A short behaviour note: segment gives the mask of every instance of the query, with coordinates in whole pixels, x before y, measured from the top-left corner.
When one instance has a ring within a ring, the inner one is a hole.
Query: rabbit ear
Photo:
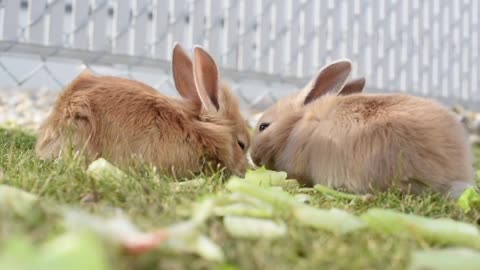
[[[217,111],[219,108],[219,101],[218,97],[219,87],[218,70],[214,60],[205,50],[200,47],[197,44],[194,48],[194,66],[193,64],[194,72],[194,78],[197,91],[201,101],[207,110],[213,110]]]
[[[304,101],[304,105],[305,105],[328,93],[333,93],[338,94],[343,87],[352,69],[352,63],[348,60],[340,60],[326,66],[322,69],[314,80],[309,84],[311,87]]]
[[[359,78],[352,80],[345,84],[341,91],[337,94],[340,95],[348,95],[356,93],[361,93],[363,90],[365,86],[366,81],[365,78],[361,77],[363,78]]]
[[[193,100],[199,100],[198,94],[196,93],[196,89],[194,80],[193,75],[193,66],[192,62],[190,58],[180,44],[176,43],[175,42],[172,54],[172,72],[175,86],[180,95],[185,98]]]

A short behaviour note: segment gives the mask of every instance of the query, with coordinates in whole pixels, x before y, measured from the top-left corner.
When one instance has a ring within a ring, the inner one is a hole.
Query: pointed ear
[[[212,57],[203,49],[199,46],[197,44],[194,48],[194,78],[196,86],[197,91],[201,101],[207,110],[219,110],[219,101],[218,97],[219,87],[218,69]]]
[[[304,105],[309,104],[309,103],[326,94],[331,93],[338,94],[343,87],[352,69],[352,63],[348,60],[340,60],[335,62],[328,65],[321,70],[317,76],[309,85],[310,89],[304,101]]]
[[[180,95],[185,98],[193,100],[200,100],[197,93],[193,76],[193,66],[192,62],[190,58],[180,44],[176,43],[175,42],[172,54],[172,72],[175,86]]]
[[[352,80],[345,84],[341,91],[337,94],[340,95],[348,95],[362,92],[365,86],[366,81],[365,78],[361,77],[363,78],[359,78]]]

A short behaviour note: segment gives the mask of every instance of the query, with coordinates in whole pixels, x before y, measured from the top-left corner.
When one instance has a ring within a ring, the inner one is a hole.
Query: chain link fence
[[[176,95],[170,72],[171,47],[176,40],[189,49],[195,44],[203,45],[214,57],[221,68],[221,75],[233,87],[247,113],[263,110],[278,98],[301,87],[325,64],[339,58],[350,58],[354,64],[354,76],[365,76],[367,80],[366,92],[405,92],[437,99],[449,105],[459,104],[474,110],[480,110],[480,22],[480,3],[474,0],[444,1],[384,0],[348,1],[344,0],[131,0],[0,0],[0,75],[1,121],[7,121],[23,114],[26,124],[36,125],[45,116],[59,91],[84,69],[89,68],[100,74],[120,76],[140,80],[169,95]]]

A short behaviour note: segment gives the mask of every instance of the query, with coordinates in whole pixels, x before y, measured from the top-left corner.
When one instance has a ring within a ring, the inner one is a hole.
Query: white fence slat
[[[289,70],[289,75],[296,76],[298,75],[299,59],[299,35],[300,27],[298,19],[298,11],[299,13],[301,3],[296,0],[291,0],[290,3],[291,7],[289,17],[291,21],[291,27],[289,33],[289,60],[288,64]]]
[[[470,46],[471,44],[470,50],[472,51],[471,66],[472,67],[471,74],[472,72],[471,81],[471,93],[469,98],[474,102],[480,101],[480,87],[478,87],[480,84],[480,65],[477,63],[480,63],[480,50],[478,49],[480,45],[480,18],[476,15],[480,13],[480,3],[477,1],[472,3],[472,7],[470,11],[471,13],[471,37]]]
[[[73,26],[73,47],[79,49],[87,49],[89,43],[88,28],[89,21],[88,20],[88,14],[89,2],[84,0],[73,0],[73,5],[72,9],[74,13]]]
[[[447,43],[444,41],[446,25],[447,5],[445,2],[440,2],[439,5],[439,15],[439,39],[438,43],[439,47],[439,58],[438,63],[439,69],[438,71],[439,87],[442,95],[441,96],[442,98],[446,98],[448,93],[447,90],[448,84],[447,86],[445,75],[444,77],[445,67],[447,62],[445,49],[446,51]]]
[[[469,68],[470,60],[472,56],[469,47],[469,43],[466,37],[466,32],[471,32],[470,25],[470,15],[469,11],[472,8],[470,4],[464,0],[461,0],[461,14],[465,14],[461,16],[462,24],[461,22],[460,35],[462,51],[463,52],[460,57],[462,62],[461,67],[461,79],[462,99],[467,99],[470,90],[469,77],[468,79],[469,73]]]
[[[475,69],[476,67],[475,62],[475,58],[476,56],[474,52],[474,45],[475,31],[474,27],[475,23],[475,17],[474,19],[476,13],[474,12],[475,8],[475,3],[470,3],[470,5],[468,9],[469,17],[470,19],[468,23],[469,25],[469,30],[466,34],[466,38],[468,39],[468,44],[469,60],[470,60],[468,64],[469,71],[468,79],[467,77],[468,83],[468,87],[469,91],[468,96],[474,96],[475,94],[475,89],[473,88],[476,88],[474,83],[475,77]],[[469,38],[469,34],[471,38],[470,40]]]
[[[183,45],[184,39],[185,41],[186,34],[183,28],[185,24],[186,6],[186,1],[184,0],[175,0],[173,6],[174,10],[173,15],[174,22],[173,20],[172,42],[178,42]],[[169,49],[171,46],[170,44]]]
[[[29,0],[29,16],[28,39],[29,42],[43,44],[44,42],[44,35],[46,7],[46,0]]]
[[[415,58],[416,66],[416,72],[414,73],[415,77],[414,84],[414,90],[418,94],[422,94],[423,88],[423,60],[423,48],[424,44],[423,39],[423,2],[416,1],[416,15],[417,13],[416,27],[417,45],[415,50],[416,52],[416,60]]]
[[[368,70],[370,74],[378,74],[371,78],[371,83],[379,87],[383,87],[380,81],[381,72],[379,66],[376,62],[378,58],[379,48],[378,50],[378,45],[381,41],[380,29],[377,28],[377,21],[379,20],[378,11],[378,2],[370,6],[368,17],[369,32],[373,38],[368,41],[368,60],[367,58],[368,63],[366,66],[366,70]]]
[[[383,19],[381,23],[382,27],[383,39],[383,56],[382,61],[383,79],[383,83],[384,87],[389,87],[390,77],[390,67],[391,61],[390,57],[391,47],[391,41],[390,37],[392,24],[391,21],[391,14],[388,13],[391,7],[391,1],[384,1],[383,6],[382,15]]]
[[[303,33],[304,37],[303,54],[302,65],[303,63],[302,72],[303,76],[310,76],[318,71],[314,70],[313,60],[316,34],[314,32],[315,23],[314,19],[315,1],[313,0],[308,0],[304,5],[304,29]]]
[[[472,97],[478,102],[480,102],[480,87],[478,87],[480,85],[480,53],[478,48],[480,47],[480,19],[478,16],[474,16],[476,17],[476,27],[473,29],[476,29],[476,48],[477,48],[476,52],[477,56],[476,60],[476,72],[477,70],[476,79],[476,88],[475,86],[476,93],[477,94]],[[480,14],[480,3],[477,1],[476,3],[477,9],[475,9],[477,13],[475,14]]]
[[[368,49],[367,42],[372,39],[367,37],[370,33],[368,27],[368,16],[367,12],[369,9],[369,4],[368,2],[360,7],[358,25],[358,55],[359,53],[358,62],[358,69],[363,72],[364,76],[370,75],[369,74],[366,64],[367,66]],[[323,46],[325,42],[321,36],[320,39],[319,46]],[[368,84],[370,85],[370,80],[368,80]],[[320,24],[320,28],[321,26],[323,24]],[[321,53],[321,48],[320,51]]]
[[[355,12],[355,5],[358,5],[358,1],[346,5],[347,13],[346,11],[347,17],[346,15],[347,26],[346,35],[346,39],[350,41],[346,44],[347,46],[346,48],[347,54],[351,55],[351,59],[355,64],[356,67],[358,64],[358,54],[355,50],[355,46],[358,41],[358,35],[357,38],[353,38],[356,32],[355,29],[358,25],[356,18],[357,14]],[[355,68],[352,72],[352,76],[357,76],[358,74],[358,68]]]
[[[331,55],[333,59],[330,60],[335,60],[339,58],[340,58],[341,48],[341,43],[342,35],[341,31],[342,13],[341,6],[342,2],[340,1],[335,1],[332,6],[332,2],[329,3],[329,8],[331,5],[332,22],[333,20],[332,29],[332,37],[331,42],[332,40]]]
[[[220,0],[209,0],[208,11],[209,16],[208,17],[208,48],[209,52],[214,58],[217,62],[222,63],[222,59],[220,57],[223,51],[222,26],[222,17],[224,9],[224,1]]]
[[[461,59],[460,55],[461,49],[461,38],[460,34],[461,22],[461,14],[459,14],[460,4],[459,6],[460,1],[455,3],[453,10],[454,15],[453,16],[453,20],[451,26],[453,29],[452,34],[452,38],[454,41],[454,48],[453,52],[452,59],[449,60],[453,62],[453,68],[452,73],[454,74],[453,79],[454,83],[455,97],[460,98],[462,93],[461,84]]]
[[[206,0],[195,0],[197,1],[193,1],[192,16],[192,30],[191,39],[192,45],[204,45],[206,40],[205,33],[206,26],[205,22],[205,18],[206,12],[205,14],[206,6]]]
[[[404,22],[406,14],[405,11],[406,1],[401,0],[397,0],[397,15],[395,19],[396,23],[395,22],[396,28],[395,26],[394,40],[396,49],[395,58],[395,72],[394,76],[397,82],[397,88],[401,91],[405,91],[407,87],[406,83],[405,70],[406,69],[405,65],[406,59],[405,61],[408,45],[405,30],[407,28]]]
[[[428,35],[426,49],[429,51],[426,55],[427,58],[425,62],[426,62],[425,73],[427,73],[425,77],[427,81],[426,83],[426,87],[424,90],[427,95],[432,93],[434,85],[435,85],[434,80],[435,70],[438,66],[432,67],[435,65],[436,61],[434,53],[435,48],[435,44],[436,16],[434,3],[431,1],[427,1],[427,17],[425,22],[427,27],[425,35]]]
[[[449,74],[450,70],[450,60],[449,60],[451,52],[451,42],[449,42],[450,38],[450,33],[449,29],[451,20],[451,15],[450,11],[451,7],[448,2],[442,2],[444,7],[444,19],[442,22],[443,27],[442,38],[442,42],[441,42],[443,50],[442,57],[442,72],[440,75],[442,79],[442,85],[444,85],[444,90],[446,98],[451,96],[451,92],[453,89],[449,87],[451,87],[449,78],[450,78]]]
[[[63,42],[63,38],[64,30],[63,31],[64,24],[64,20],[65,0],[50,0],[50,12],[49,16],[48,35],[48,44],[55,46],[61,46]]]
[[[2,39],[7,40],[16,40],[17,38],[17,33],[19,29],[19,24],[18,20],[20,4],[19,1],[11,0],[9,0],[4,3],[3,26],[2,33]]]
[[[241,70],[247,70],[253,67],[254,59],[254,53],[253,49],[255,34],[254,28],[255,26],[255,13],[254,15],[255,0],[243,0],[244,6],[243,5],[242,18],[243,23],[242,32],[243,40],[241,41],[242,57]]]
[[[168,41],[168,19],[169,1],[156,0],[156,13],[154,16],[155,32],[155,40],[154,38],[155,45],[154,49],[155,53],[155,56],[161,59],[167,59]]]
[[[276,1],[275,6],[275,22],[274,20],[275,34],[274,50],[273,61],[273,73],[282,74],[286,71],[286,55],[287,37],[286,33],[287,29],[287,15],[286,11],[287,11],[286,7],[285,2]]]
[[[457,76],[456,80],[457,84],[457,98],[461,98],[462,97],[463,87],[463,83],[462,76],[463,78],[462,69],[462,56],[460,52],[463,50],[462,45],[463,44],[462,37],[462,20],[463,16],[460,12],[462,7],[461,2],[462,1],[457,1],[456,4],[456,18],[455,23],[456,27],[455,36],[457,41],[456,44],[456,48],[457,50],[455,56],[457,63],[457,70],[456,68]]]
[[[415,38],[414,40],[415,26],[416,12],[413,5],[414,5],[415,0],[407,0],[407,9],[405,17],[410,18],[408,25],[407,43],[409,48],[410,48],[407,52],[407,60],[408,66],[406,69],[406,76],[407,86],[410,91],[415,91],[414,82],[413,84],[414,77],[413,79],[414,74],[415,64],[413,60],[415,56],[416,44]]]
[[[93,15],[93,26],[92,49],[98,51],[106,50],[108,42],[106,32],[106,25],[108,6],[108,0],[95,0],[93,7],[94,12]]]
[[[378,15],[378,19],[376,23],[376,28],[379,33],[381,40],[378,45],[377,50],[375,64],[378,68],[379,75],[379,87],[388,87],[388,76],[387,61],[386,63],[387,58],[388,36],[388,29],[387,31],[388,24],[386,21],[386,12],[387,4],[388,0],[382,0],[378,2],[378,8],[376,11]]]
[[[463,80],[463,71],[462,64],[463,60],[462,53],[461,53],[463,49],[462,30],[462,19],[464,18],[463,14],[461,14],[462,5],[462,1],[455,2],[457,7],[456,9],[457,13],[456,18],[457,18],[455,23],[457,27],[456,31],[457,47],[456,45],[457,50],[456,54],[457,66],[457,91],[457,96],[458,98],[462,98],[463,93],[464,89],[463,90],[464,85]]]
[[[455,27],[454,34],[454,39],[456,40],[455,45],[455,55],[454,53],[455,61],[455,67],[454,71],[456,76],[455,78],[456,88],[456,97],[461,99],[462,93],[462,69],[461,64],[462,61],[460,53],[462,49],[461,44],[462,46],[461,33],[461,27],[462,17],[460,13],[461,5],[459,0],[455,6],[455,18],[454,23]]]
[[[258,49],[257,54],[258,60],[257,67],[259,71],[267,73],[270,72],[270,45],[272,25],[271,26],[272,12],[272,5],[270,0],[263,0],[258,2],[261,3],[261,16],[259,16],[259,20],[258,41]]]
[[[455,52],[454,51],[454,39],[452,25],[453,25],[455,20],[454,17],[454,11],[452,7],[450,7],[452,6],[448,7],[448,15],[447,26],[449,30],[449,35],[447,36],[446,37],[445,41],[448,42],[448,48],[447,52],[448,56],[446,64],[449,65],[445,70],[445,74],[446,74],[450,75],[447,77],[448,81],[448,97],[452,97],[454,94],[453,89],[454,91],[454,80],[451,78],[454,73],[455,64],[451,63],[451,61],[454,61],[454,56]],[[447,41],[450,40],[450,42]],[[450,74],[447,73],[450,72]]]
[[[146,27],[148,12],[148,4],[146,0],[136,0],[135,10],[134,15],[134,29],[133,39],[134,37],[133,44],[133,51],[134,55],[142,56],[147,52],[146,47]]]
[[[195,2],[197,1],[189,1],[187,2],[186,13],[186,19],[187,21],[184,29],[185,33],[184,43],[183,43],[186,48],[193,48],[194,44],[194,38],[195,40],[194,33],[195,29],[194,28],[194,24]]]
[[[429,38],[429,46],[428,48],[430,57],[426,71],[428,76],[429,84],[429,94],[434,92],[436,96],[439,96],[435,88],[438,84],[438,78],[437,80],[438,74],[438,45],[436,40],[438,40],[439,16],[439,3],[435,2],[430,4],[430,9],[429,13],[431,18],[428,26]],[[432,66],[435,65],[435,67]]]
[[[416,86],[418,94],[423,94],[426,88],[425,81],[424,70],[425,62],[424,64],[425,48],[424,23],[425,13],[424,15],[425,9],[425,2],[421,1],[417,1],[418,9],[418,19],[417,23],[418,39],[417,55],[418,71],[416,75],[417,77]]]
[[[235,0],[228,0],[228,11],[227,16],[228,20],[226,20],[226,30],[227,28],[226,39],[227,37],[226,44],[225,53],[226,59],[225,66],[231,68],[237,68],[238,61],[238,51],[239,33],[238,29],[239,23],[239,15],[240,11],[239,6],[239,1]]]
[[[459,51],[463,50],[462,30],[463,26],[462,22],[464,18],[460,12],[462,8],[462,1],[460,0],[455,2],[456,7],[458,12],[460,16],[457,17],[455,24],[459,25],[455,34],[457,40],[456,45]],[[455,57],[457,61],[457,76],[458,98],[462,98],[463,96],[464,89],[463,88],[463,66],[462,68],[463,61],[463,57],[459,53],[455,53]]]
[[[120,54],[127,54],[129,46],[129,36],[130,14],[130,5],[128,0],[120,0],[115,2],[114,25],[113,37],[112,39],[114,52]]]

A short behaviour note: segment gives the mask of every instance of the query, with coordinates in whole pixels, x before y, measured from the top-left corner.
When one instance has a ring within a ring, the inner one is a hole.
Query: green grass
[[[224,177],[220,174],[210,177],[205,185],[199,188],[189,187],[175,188],[168,183],[176,180],[166,178],[147,167],[141,167],[127,172],[133,177],[120,183],[113,181],[94,181],[85,174],[87,164],[75,159],[62,162],[47,162],[38,160],[34,153],[35,136],[29,132],[13,129],[0,129],[0,166],[3,175],[0,183],[11,185],[39,195],[45,201],[75,206],[100,215],[109,215],[114,207],[123,209],[136,224],[146,230],[168,225],[187,218],[191,213],[191,204],[203,195],[215,193],[224,190]],[[410,252],[417,248],[430,248],[435,246],[407,235],[387,236],[367,230],[343,236],[335,236],[330,233],[298,226],[289,222],[289,231],[286,237],[275,240],[244,240],[234,239],[226,234],[220,219],[211,218],[208,222],[209,236],[224,249],[228,262],[224,264],[211,263],[193,255],[176,255],[153,251],[140,256],[126,256],[114,250],[109,251],[109,257],[114,269],[312,269],[405,269],[409,261]],[[379,194],[371,201],[351,203],[341,199],[334,199],[314,194],[312,205],[323,208],[337,207],[358,214],[372,207],[388,208],[430,217],[447,217],[476,224],[480,215],[480,211],[476,210],[465,215],[454,202],[436,194],[426,194],[422,196],[408,196],[392,191]],[[62,228],[58,216],[47,209],[24,216],[3,214],[0,218],[0,246],[12,235],[21,234],[36,242],[41,242],[61,232]],[[84,202],[83,198],[89,194],[96,194],[97,202]],[[476,167],[480,169],[480,149],[476,148]]]

